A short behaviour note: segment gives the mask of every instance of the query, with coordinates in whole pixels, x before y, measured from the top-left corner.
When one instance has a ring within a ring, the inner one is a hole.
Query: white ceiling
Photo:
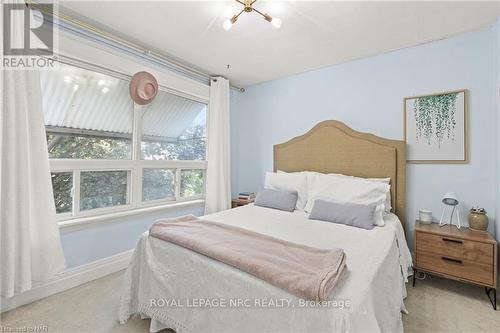
[[[288,1],[259,1],[253,6],[283,20],[282,29],[276,29],[255,13],[243,13],[233,29],[227,32],[222,29],[222,23],[243,7],[234,1],[99,1],[60,2],[61,10],[98,27],[211,74],[225,75],[235,85],[243,87],[293,74],[299,73],[444,38],[467,31],[474,30],[493,25],[500,13],[500,2],[454,2],[420,2]]]

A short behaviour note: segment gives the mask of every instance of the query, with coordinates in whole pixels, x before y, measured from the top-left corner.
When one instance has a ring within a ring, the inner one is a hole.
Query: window
[[[142,124],[143,124],[141,149],[142,159],[149,160],[205,160],[206,146],[206,104],[194,101],[165,92],[160,91],[157,95],[154,101],[143,109]]]
[[[169,198],[175,198],[175,169],[144,169],[143,172],[142,195],[142,200],[144,201],[157,200]]]
[[[207,106],[206,101],[195,99],[168,91],[160,90],[154,101],[146,106],[135,105],[130,98],[128,89],[129,77],[113,72],[104,72],[100,69],[94,69],[85,64],[61,64],[57,70],[41,72],[41,82],[43,89],[43,106],[52,176],[52,181],[56,210],[60,220],[170,203],[203,198],[206,163],[206,126]]]
[[[92,136],[90,135],[85,136],[81,135],[62,135],[52,128],[47,128],[47,139],[49,147],[49,158],[56,158],[89,159],[131,159],[131,144],[130,140]],[[55,132],[48,132],[51,130]]]
[[[181,170],[181,179],[180,192],[180,196],[185,198],[190,197],[199,196],[203,194],[204,190],[204,177],[205,173],[204,170]]]
[[[123,205],[128,204],[128,193],[127,189],[129,182],[129,173],[126,171],[92,171],[88,172],[81,172],[80,203],[80,210],[86,210]]]
[[[134,107],[133,103],[129,96],[128,84],[126,80],[68,65],[60,64],[59,69],[52,71],[41,71],[41,80],[43,99],[43,106],[50,158],[87,159],[131,159],[133,117]]]
[[[59,172],[51,174],[55,205],[56,207],[56,213],[70,213],[72,210],[72,196],[73,180],[73,176],[71,172]]]

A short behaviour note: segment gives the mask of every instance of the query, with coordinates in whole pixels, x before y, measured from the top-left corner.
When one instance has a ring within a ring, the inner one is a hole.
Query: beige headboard
[[[329,120],[318,124],[306,133],[281,144],[274,145],[274,171],[281,170],[286,172],[313,171],[324,173],[337,173],[368,178],[391,178],[391,195],[393,211],[400,219],[404,228],[405,222],[405,202],[406,164],[405,141],[392,140],[379,137],[372,134],[355,131],[339,121]]]

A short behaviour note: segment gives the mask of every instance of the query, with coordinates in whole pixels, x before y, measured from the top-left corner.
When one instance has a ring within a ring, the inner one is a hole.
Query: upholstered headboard
[[[306,133],[281,144],[274,145],[274,171],[281,170],[286,172],[313,171],[324,173],[337,173],[368,178],[391,178],[391,196],[393,211],[405,226],[405,218],[406,156],[404,141],[386,139],[372,134],[359,132],[350,128],[343,123],[338,121],[329,120],[319,123]]]

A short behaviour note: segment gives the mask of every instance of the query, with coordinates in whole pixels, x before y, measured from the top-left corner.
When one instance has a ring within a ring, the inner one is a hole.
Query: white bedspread
[[[297,298],[280,289],[237,269],[186,249],[143,234],[138,243],[123,282],[119,315],[119,319],[123,324],[133,313],[152,318],[151,332],[170,327],[178,333],[191,332],[403,332],[401,313],[404,308],[403,300],[406,295],[405,283],[411,266],[411,258],[400,222],[394,214],[385,215],[386,226],[367,230],[326,222],[308,220],[304,211],[291,213],[249,205],[241,207],[206,216],[205,219],[234,225],[293,242],[321,248],[340,247],[346,252],[348,270],[332,293],[331,300],[348,307],[336,307],[334,302],[325,307],[303,307]],[[238,300],[245,302],[236,306]],[[205,302],[203,306],[195,302]]]

